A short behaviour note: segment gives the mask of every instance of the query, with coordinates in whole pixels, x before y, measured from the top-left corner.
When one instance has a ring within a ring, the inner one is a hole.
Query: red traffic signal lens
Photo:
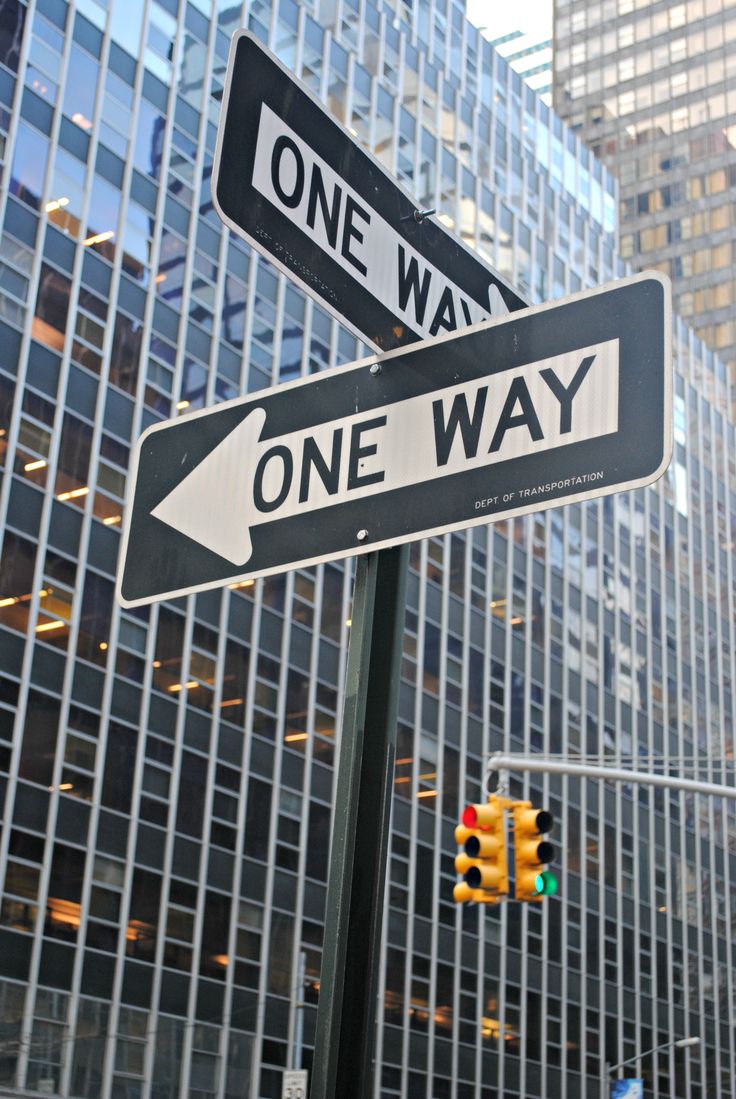
[[[464,810],[462,816],[462,823],[465,827],[472,828],[478,827],[478,816],[476,808],[474,805],[468,805]]]

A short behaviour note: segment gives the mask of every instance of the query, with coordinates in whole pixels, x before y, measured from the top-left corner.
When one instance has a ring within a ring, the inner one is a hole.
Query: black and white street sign
[[[670,316],[670,282],[656,273],[646,273],[611,285],[271,389],[149,428],[137,445],[124,531],[117,593],[123,605],[132,606],[370,550],[650,483],[665,471],[672,448]]]
[[[213,200],[219,217],[376,349],[384,350],[445,333],[527,306],[506,282],[438,222],[429,217],[417,222],[415,201],[291,73],[252,35],[244,31],[233,35],[212,177]]]

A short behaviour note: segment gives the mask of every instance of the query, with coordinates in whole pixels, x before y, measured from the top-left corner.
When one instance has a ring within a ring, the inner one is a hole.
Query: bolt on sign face
[[[124,605],[133,606],[330,560],[648,484],[665,472],[672,446],[669,283],[655,273],[640,276],[306,378],[149,428],[136,448],[124,528],[118,594]]]
[[[232,39],[213,169],[212,191],[215,208],[225,224],[269,259],[375,349],[385,350],[456,330],[527,306],[507,282],[435,219],[419,216],[413,198],[326,108],[251,34],[242,30]]]

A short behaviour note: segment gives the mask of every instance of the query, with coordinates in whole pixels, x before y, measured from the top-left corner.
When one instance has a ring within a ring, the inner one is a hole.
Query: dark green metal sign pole
[[[378,974],[396,735],[400,667],[408,560],[408,545],[358,557],[357,562],[329,875],[315,1047],[310,1099],[369,1099],[373,1095],[374,1057]]]

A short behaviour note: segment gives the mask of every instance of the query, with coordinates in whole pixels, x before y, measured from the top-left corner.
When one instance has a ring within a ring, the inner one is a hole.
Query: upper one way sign
[[[254,246],[374,348],[385,350],[450,332],[525,307],[528,303],[451,233],[429,217],[417,222],[415,201],[252,34],[242,31],[233,35],[213,170],[212,190],[215,209],[227,226]]]
[[[149,428],[138,441],[123,536],[117,597],[128,607],[340,557],[650,483],[666,469],[672,448],[672,397],[669,282],[655,272],[647,274],[312,376]]]

